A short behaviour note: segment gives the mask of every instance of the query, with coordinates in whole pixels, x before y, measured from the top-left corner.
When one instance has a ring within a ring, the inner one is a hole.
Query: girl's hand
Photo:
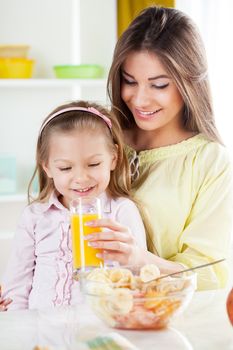
[[[105,259],[103,260],[118,261],[122,265],[140,265],[144,264],[143,258],[146,251],[138,246],[133,235],[130,231],[128,227],[122,225],[110,219],[100,219],[86,223],[86,225],[93,227],[100,227],[108,230],[101,232],[97,232],[84,237],[88,241],[88,245],[103,251],[96,256]]]
[[[0,287],[0,312],[5,311],[7,311],[7,307],[12,301],[12,299],[8,298],[4,300],[2,297],[1,289],[1,285]]]

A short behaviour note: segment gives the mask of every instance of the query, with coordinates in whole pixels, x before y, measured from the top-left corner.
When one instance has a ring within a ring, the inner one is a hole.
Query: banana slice
[[[99,268],[97,268],[91,271],[86,274],[86,279],[89,280],[101,280],[101,276],[103,279],[103,280],[108,279],[108,273],[105,269]]]
[[[96,281],[90,281],[86,283],[85,288],[86,292],[90,295],[102,296],[107,295],[111,295],[112,293],[112,289],[110,285],[111,284],[106,283],[98,282],[98,280],[96,284]]]
[[[133,296],[130,290],[126,288],[118,288],[113,290],[111,295],[105,297],[105,310],[112,316],[121,314],[122,315],[128,314],[131,310],[133,307]]]
[[[111,285],[112,283],[107,274],[106,270],[97,268],[90,272],[86,275],[86,279],[84,284],[84,288],[88,294],[101,296],[104,295],[110,294],[112,290]]]
[[[115,269],[109,270],[109,276],[110,280],[114,283],[118,283],[118,284],[123,286],[127,284],[130,284],[134,278],[134,277],[131,271],[127,269],[123,268],[119,268]]]
[[[160,271],[158,267],[156,265],[152,264],[148,264],[144,266],[140,269],[140,277],[143,282],[148,282],[160,276]]]

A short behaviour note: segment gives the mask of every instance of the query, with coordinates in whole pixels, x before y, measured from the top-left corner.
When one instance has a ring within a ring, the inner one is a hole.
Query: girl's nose
[[[83,169],[77,169],[74,175],[74,178],[75,182],[79,183],[83,183],[87,178],[87,174],[85,170]]]

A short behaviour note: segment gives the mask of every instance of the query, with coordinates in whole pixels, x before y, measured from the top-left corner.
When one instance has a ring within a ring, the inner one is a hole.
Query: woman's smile
[[[160,109],[157,109],[153,111],[144,111],[137,109],[135,109],[133,114],[135,115],[135,118],[142,119],[142,120],[146,120],[150,121],[151,119],[159,116],[159,112],[162,111],[162,108],[158,108]]]

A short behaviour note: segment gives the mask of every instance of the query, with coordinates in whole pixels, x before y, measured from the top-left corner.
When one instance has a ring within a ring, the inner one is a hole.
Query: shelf
[[[19,194],[15,193],[17,194],[1,195],[0,196],[0,203],[13,202],[27,202],[27,195],[23,193],[17,193]]]
[[[82,87],[106,87],[107,80],[105,79],[58,79],[54,78],[54,79],[50,78],[52,79],[0,79],[0,87],[11,87],[9,88],[15,87],[15,88],[19,87],[23,87],[27,88],[32,87],[58,87],[58,88],[79,86]]]

